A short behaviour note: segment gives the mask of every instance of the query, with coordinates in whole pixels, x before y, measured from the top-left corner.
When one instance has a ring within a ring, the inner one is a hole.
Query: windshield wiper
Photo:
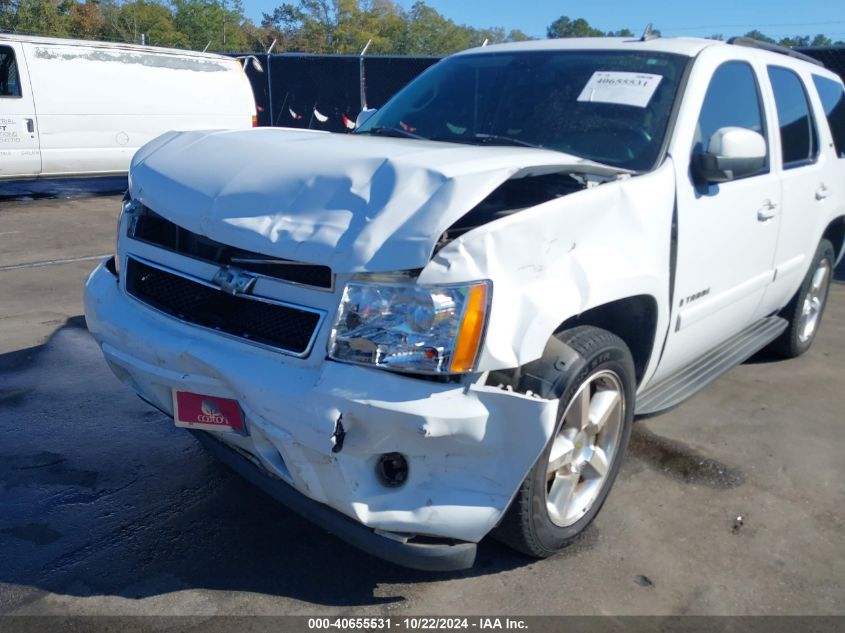
[[[527,147],[539,149],[548,149],[542,146],[515,138],[501,135],[478,133],[473,138],[487,144],[501,143],[510,145]]]
[[[399,127],[375,127],[359,132],[361,134],[367,134],[367,133],[378,136],[385,136],[411,138],[422,140],[429,140],[426,137],[410,132]]]

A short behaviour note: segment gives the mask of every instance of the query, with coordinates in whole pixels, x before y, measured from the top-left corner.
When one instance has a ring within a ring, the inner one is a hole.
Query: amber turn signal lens
[[[474,367],[480,344],[484,326],[488,301],[488,284],[480,284],[470,287],[465,312],[458,334],[455,350],[450,367],[451,372],[458,373],[471,371]]]

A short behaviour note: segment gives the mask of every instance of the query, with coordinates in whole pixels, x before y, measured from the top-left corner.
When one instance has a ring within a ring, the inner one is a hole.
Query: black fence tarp
[[[267,72],[268,66],[268,55],[264,54],[256,54],[258,55],[240,56],[245,69],[246,74],[250,81],[253,91],[256,104],[257,116],[259,126],[270,126],[270,114],[269,110],[270,96],[270,88],[268,82]],[[251,62],[250,57],[256,58],[261,67],[260,72]]]
[[[263,72],[258,72],[248,58],[244,59],[245,67],[255,95],[259,125],[316,129],[334,132],[348,132],[360,111],[360,60],[359,56],[292,54],[255,55],[263,68]],[[364,58],[367,103],[369,107],[378,108],[415,77],[439,60],[435,57],[369,56]]]
[[[359,56],[347,55],[321,55],[285,53],[271,55],[261,54],[255,55],[264,71],[258,72],[248,58],[243,59],[255,95],[259,125],[317,129],[335,132],[349,131],[348,121],[354,122],[360,110]],[[380,107],[401,88],[441,58],[435,57],[365,56],[364,61],[368,107]],[[797,50],[821,61],[825,66],[845,79],[845,47],[811,47]]]
[[[845,47],[810,47],[795,49],[798,51],[822,62],[826,68],[838,74],[845,82]]]

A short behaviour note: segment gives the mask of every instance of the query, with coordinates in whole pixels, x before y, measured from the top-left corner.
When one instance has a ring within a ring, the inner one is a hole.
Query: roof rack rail
[[[822,62],[809,56],[789,48],[772,43],[762,41],[747,37],[733,37],[726,42],[729,44],[760,49],[781,54],[820,66],[824,66]]]

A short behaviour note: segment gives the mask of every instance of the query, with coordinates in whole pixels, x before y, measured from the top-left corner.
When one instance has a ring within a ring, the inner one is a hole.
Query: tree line
[[[95,40],[129,42],[189,49],[228,52],[267,51],[272,44],[275,52],[288,51],[348,54],[358,53],[372,39],[371,54],[444,55],[482,44],[533,39],[519,30],[499,27],[477,28],[456,23],[420,0],[407,9],[392,0],[299,0],[295,3],[283,3],[256,23],[245,16],[241,0],[0,0],[0,31]],[[606,32],[592,26],[585,19],[562,16],[547,27],[547,37],[634,36],[630,29]],[[845,45],[820,34],[816,36],[798,36],[780,39],[777,43],[791,47]],[[776,41],[757,30],[745,34],[771,43]]]
[[[547,37],[551,38],[562,37],[600,37],[605,36],[628,37],[635,35],[630,29],[624,29],[617,31],[604,32],[591,26],[586,20],[580,18],[572,20],[568,16],[563,16],[551,24],[547,29]],[[814,36],[806,35],[789,36],[775,39],[755,29],[745,33],[742,37],[749,37],[761,41],[791,48],[806,47],[812,46],[816,47],[845,46],[845,41],[839,40],[835,41],[823,34],[818,34]],[[708,39],[723,40],[726,38],[721,34],[713,34]],[[655,30],[656,34],[660,34],[659,30]]]
[[[823,34],[818,34],[814,36],[792,36],[775,39],[768,36],[758,30],[753,30],[745,34],[745,37],[750,37],[758,40],[791,48],[814,47],[845,46],[845,41],[841,40],[834,41],[829,37]],[[723,39],[721,35],[715,35],[713,39]]]

